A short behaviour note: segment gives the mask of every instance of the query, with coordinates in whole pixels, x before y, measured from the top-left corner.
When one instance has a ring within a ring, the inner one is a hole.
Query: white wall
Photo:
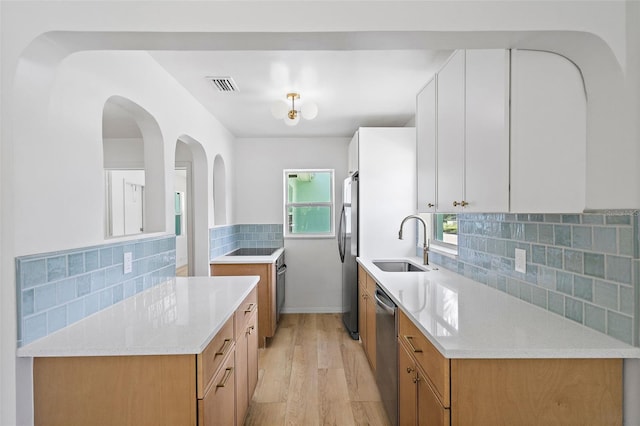
[[[237,162],[235,176],[236,210],[236,223],[283,223],[283,169],[334,169],[336,210],[334,220],[338,221],[342,189],[341,184],[347,174],[347,149],[350,138],[326,139],[283,139],[238,139],[236,143],[235,156],[243,160]],[[337,238],[324,239],[286,239],[284,245],[287,266],[285,312],[341,312],[341,264],[337,247]]]
[[[186,134],[201,144],[207,157],[220,154],[229,159],[228,166],[232,171],[231,148],[232,137],[214,118],[144,52],[79,52],[66,57],[53,70],[30,62],[23,63],[22,70],[35,78],[53,76],[48,89],[21,100],[25,108],[36,99],[43,104],[29,109],[29,114],[16,114],[13,131],[15,143],[11,152],[12,163],[15,167],[11,176],[12,188],[9,204],[13,209],[9,238],[14,243],[3,259],[3,282],[10,282],[15,292],[13,271],[5,269],[15,256],[96,245],[106,241],[104,230],[104,187],[102,125],[102,111],[105,101],[114,94],[130,99],[151,114],[158,124],[162,138],[157,149],[163,152],[164,164],[156,164],[154,168],[162,174],[164,202],[158,207],[164,210],[165,222],[160,233],[173,233],[173,185],[175,145],[179,137]],[[15,371],[12,382],[21,394],[30,394],[30,362],[18,361],[3,358],[2,371]],[[11,332],[1,334],[6,348],[13,340],[13,350],[8,353],[15,353],[15,296],[10,304],[3,295],[2,304],[3,313],[9,311],[7,326]],[[30,423],[31,398],[16,401],[18,416],[14,419],[2,419],[2,424]],[[201,250],[208,259],[208,245],[205,237]],[[203,264],[202,270],[206,271],[209,265]],[[214,174],[210,168],[207,176]]]
[[[92,244],[101,241],[96,212],[102,202],[92,197],[85,206],[72,201],[74,210],[87,208],[87,216],[72,214],[67,220],[42,214],[67,198],[59,196],[59,189],[83,176],[79,190],[95,190],[98,180],[93,167],[100,162],[95,148],[99,138],[94,118],[99,102],[94,101],[111,93],[133,98],[157,118],[166,141],[173,144],[179,135],[192,135],[204,148],[208,160],[221,152],[232,178],[233,156],[229,142],[231,137],[150,61],[139,58],[130,61],[97,61],[95,66],[85,63],[73,72],[69,68],[62,89],[84,102],[50,103],[52,85],[58,77],[58,61],[77,49],[141,49],[185,46],[237,48],[262,48],[275,41],[280,48],[290,48],[289,37],[268,39],[266,32],[317,32],[296,38],[295,48],[304,48],[305,41],[315,48],[402,47],[440,48],[505,47],[544,49],[563,53],[576,62],[585,75],[589,98],[587,204],[594,208],[640,207],[638,120],[640,114],[638,8],[634,1],[487,2],[482,0],[469,2],[424,1],[402,2],[215,2],[0,2],[2,53],[0,81],[1,90],[0,213],[0,425],[16,425],[16,413],[30,412],[24,387],[16,386],[16,327],[14,257],[18,254]],[[172,168],[173,149],[165,147],[165,170]],[[28,367],[19,371],[17,383],[29,383]],[[213,224],[213,201],[209,198],[207,212],[209,223]],[[72,158],[87,159],[88,165],[76,168]],[[104,77],[113,78],[113,93],[104,86]],[[203,35],[225,31],[204,43]],[[638,414],[625,420],[629,424],[639,423]],[[81,83],[87,83],[83,97],[79,92]],[[640,373],[626,377],[639,382]],[[173,189],[170,181],[166,181],[167,194]],[[209,164],[207,184],[213,180]],[[183,34],[163,34],[164,30]],[[124,38],[118,32],[130,32]],[[640,398],[636,391],[631,400]]]

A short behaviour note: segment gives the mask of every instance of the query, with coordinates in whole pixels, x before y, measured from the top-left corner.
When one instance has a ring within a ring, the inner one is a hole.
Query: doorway
[[[193,255],[193,225],[192,204],[191,163],[184,162],[176,163],[174,178],[174,203],[176,246],[176,276],[193,276],[193,267],[191,266]]]

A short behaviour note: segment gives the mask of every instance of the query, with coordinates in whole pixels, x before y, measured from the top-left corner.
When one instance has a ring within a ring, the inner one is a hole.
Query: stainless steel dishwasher
[[[391,423],[394,426],[398,425],[398,367],[397,334],[398,329],[397,322],[397,308],[395,304],[378,285],[376,288],[375,298],[376,302],[376,381],[384,407]]]

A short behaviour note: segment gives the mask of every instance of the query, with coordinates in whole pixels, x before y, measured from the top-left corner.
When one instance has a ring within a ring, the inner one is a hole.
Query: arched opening
[[[179,201],[182,209],[178,218],[178,205],[176,204],[176,268],[180,273],[190,276],[209,276],[208,204],[207,175],[208,168],[206,154],[201,144],[189,136],[181,135],[176,143],[175,160],[176,177],[175,182],[175,193],[182,192],[182,196],[176,196],[176,203]],[[178,236],[178,225],[182,233]]]
[[[162,138],[157,121],[142,107],[123,97],[113,96],[105,103],[102,120],[103,153],[105,176],[105,236],[114,237],[161,231],[165,229],[164,185]]]
[[[226,204],[226,169],[224,159],[219,155],[215,156],[213,168],[213,191],[214,213],[214,221],[215,225],[223,225],[227,223]]]

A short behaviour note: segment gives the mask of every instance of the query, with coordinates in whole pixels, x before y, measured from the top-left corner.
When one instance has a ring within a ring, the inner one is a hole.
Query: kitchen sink
[[[385,272],[428,272],[429,270],[425,267],[419,266],[415,263],[404,260],[386,260],[384,261],[373,261],[372,263],[381,270]]]

